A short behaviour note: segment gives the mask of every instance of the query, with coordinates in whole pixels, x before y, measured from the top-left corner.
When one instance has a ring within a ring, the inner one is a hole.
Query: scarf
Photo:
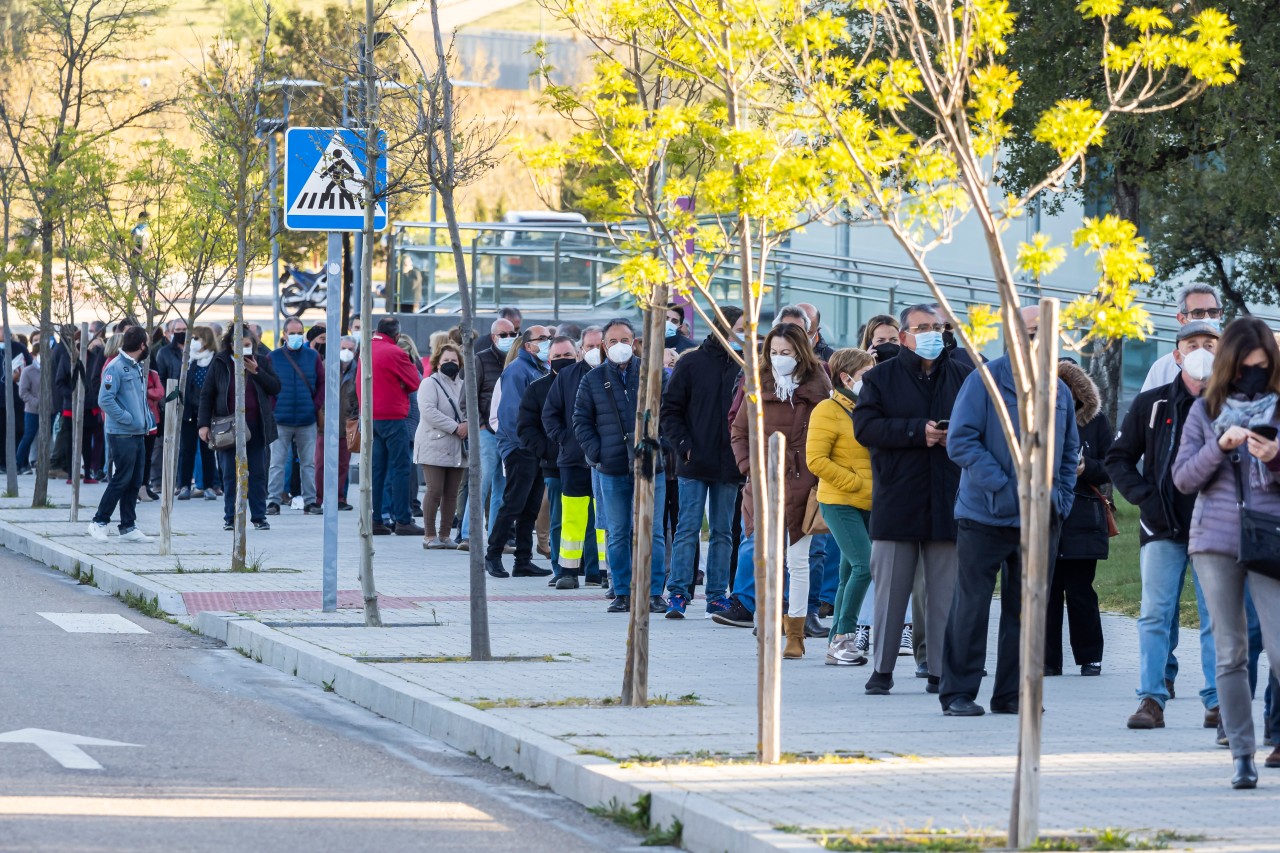
[[[772,373],[775,385],[775,394],[779,401],[790,401],[794,393],[798,386],[798,382],[794,379],[794,374],[782,376],[775,369]]]
[[[1250,400],[1238,395],[1231,395],[1224,401],[1222,410],[1212,424],[1215,434],[1220,438],[1232,425],[1250,429],[1255,426],[1270,425],[1274,416],[1278,398],[1276,393],[1267,393]],[[1265,463],[1255,458],[1250,457],[1252,463],[1249,467],[1249,481],[1252,486],[1260,490],[1267,489],[1272,479]],[[1246,454],[1248,446],[1242,446]]]
[[[190,363],[207,368],[215,353],[208,351],[206,351],[199,354],[190,356]]]

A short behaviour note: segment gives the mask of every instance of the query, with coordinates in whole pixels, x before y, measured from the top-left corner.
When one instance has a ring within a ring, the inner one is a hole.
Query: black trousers
[[[517,565],[531,562],[534,529],[541,506],[544,487],[539,461],[533,453],[521,448],[511,452],[503,459],[506,481],[502,506],[493,524],[487,547],[486,558],[496,560],[501,558],[504,545],[515,527],[515,561]]]
[[[94,518],[95,523],[104,525],[109,522],[118,504],[120,512],[119,531],[123,534],[134,528],[136,523],[136,506],[142,482],[145,447],[145,437],[141,435],[107,435],[107,441],[110,445],[112,472]]]
[[[182,420],[180,436],[180,449],[176,483],[178,489],[191,486],[197,457],[200,456],[204,485],[210,490],[214,489],[218,484],[214,454],[206,447],[198,453],[199,436],[197,417]]]
[[[55,416],[54,421],[61,419],[61,427],[54,442],[50,462],[50,469],[70,472],[71,468],[70,455],[71,457],[73,421],[71,417],[60,413]]]
[[[1097,564],[1096,559],[1074,559],[1060,558],[1056,561],[1048,596],[1045,663],[1046,667],[1062,668],[1063,662],[1063,610],[1065,605],[1070,634],[1070,644],[1076,665],[1102,662],[1104,644],[1098,597],[1093,587]]]

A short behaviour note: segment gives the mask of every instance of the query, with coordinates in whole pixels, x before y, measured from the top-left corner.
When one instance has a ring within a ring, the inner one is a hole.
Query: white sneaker
[[[108,541],[109,536],[108,531],[108,526],[105,524],[100,524],[91,521],[88,525],[88,533],[94,539],[100,541]]]
[[[913,632],[911,624],[906,624],[903,630],[899,647],[898,656],[908,656],[914,654],[913,643]]]
[[[154,541],[154,538],[143,533],[136,527],[121,535],[121,541],[137,543],[149,543]]]

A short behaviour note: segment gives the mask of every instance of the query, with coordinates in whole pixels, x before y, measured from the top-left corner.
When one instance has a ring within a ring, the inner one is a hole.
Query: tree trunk
[[[248,479],[245,400],[246,378],[242,345],[245,334],[243,310],[248,255],[247,234],[249,226],[246,215],[248,188],[248,166],[242,162],[238,179],[239,203],[237,207],[237,243],[236,266],[233,294],[233,328],[232,359],[235,387],[235,483],[236,493],[234,505],[232,571],[244,571],[246,567],[247,544],[246,539],[246,514]]]
[[[761,730],[766,735],[761,738],[760,763],[775,764],[780,761],[781,693],[781,647],[778,626],[781,618],[782,580],[786,544],[785,499],[786,438],[776,431],[768,439],[765,499],[765,511],[758,514],[760,519],[756,526],[756,533],[765,554],[766,571],[761,585],[756,586],[760,593],[760,605],[758,609],[761,641],[762,696],[761,709]]]
[[[164,408],[165,418],[162,451],[162,463],[159,554],[166,555],[172,553],[171,530],[171,516],[175,490],[176,468],[177,433],[181,411],[180,399],[176,398],[167,401]],[[168,379],[166,385],[166,398],[173,396],[180,385],[178,380]]]
[[[8,262],[0,259],[0,327],[3,333],[3,363],[5,371],[4,385],[6,438],[5,442],[6,476],[6,496],[18,497],[17,462],[16,458],[15,413],[13,346],[9,322],[8,281]],[[3,204],[3,241],[1,250],[6,256],[9,250],[11,231],[11,203],[9,199],[9,177],[5,175],[5,200]]]
[[[52,447],[53,399],[53,369],[49,357],[52,337],[51,306],[53,279],[54,226],[49,210],[41,210],[39,215],[40,223],[41,276],[40,285],[41,375],[40,389],[39,444],[41,451],[37,456],[32,502],[32,507],[41,508],[48,505],[48,482]]]

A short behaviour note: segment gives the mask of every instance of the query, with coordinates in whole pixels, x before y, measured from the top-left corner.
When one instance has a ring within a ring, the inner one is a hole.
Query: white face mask
[[[255,355],[255,349],[251,346],[246,346],[242,348],[242,355],[245,356],[251,357]]]
[[[601,362],[601,353],[598,347],[587,350],[584,354],[583,358],[588,364],[594,368],[599,366]]]
[[[1182,363],[1183,369],[1192,380],[1199,381],[1204,381],[1208,379],[1212,371],[1214,360],[1214,353],[1202,348],[1193,351],[1183,356]]]
[[[339,354],[339,356],[341,363],[349,363],[355,359],[355,351],[347,349],[342,349]]]
[[[193,355],[198,355],[205,351],[202,342],[197,339],[191,341],[190,346],[190,353]]]
[[[774,372],[781,376],[791,376],[797,365],[797,361],[794,357],[786,355],[771,355],[770,359],[772,368]]]
[[[633,357],[633,349],[630,343],[619,342],[612,345],[608,348],[607,354],[609,359],[614,363],[620,365],[627,363]]]

